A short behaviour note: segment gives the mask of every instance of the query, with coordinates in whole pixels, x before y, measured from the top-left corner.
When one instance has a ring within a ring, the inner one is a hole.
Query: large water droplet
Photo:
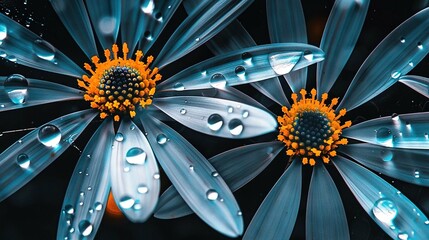
[[[243,53],[241,57],[242,57],[242,59],[246,64],[250,65],[252,62],[252,54],[251,54],[247,52],[246,52],[244,53]]]
[[[93,228],[92,224],[88,221],[87,220],[83,220],[79,223],[78,228],[80,232],[83,236],[89,236],[91,233],[93,229]]]
[[[26,154],[23,153],[18,155],[16,160],[18,165],[22,168],[24,169],[28,169],[30,165],[30,159],[27,154]]]
[[[122,133],[118,132],[115,136],[115,140],[119,142],[122,142],[124,139],[124,137]]]
[[[117,21],[118,20],[114,17],[106,16],[101,18],[98,24],[98,28],[103,34],[108,35],[114,33],[116,27]]]
[[[3,58],[7,56],[7,55],[4,51],[0,51],[0,57],[4,57]],[[0,43],[0,45],[1,45],[1,44]]]
[[[7,60],[13,62],[17,62],[17,58],[13,55],[8,55],[6,58]]]
[[[176,82],[178,83],[175,83],[173,87],[174,89],[174,90],[178,91],[182,91],[186,89],[185,88],[184,85],[180,82]]]
[[[240,119],[233,119],[229,122],[228,126],[229,130],[232,135],[237,136],[241,134],[244,128],[244,126]]]
[[[224,88],[227,84],[227,82],[225,76],[219,73],[217,73],[213,75],[210,80],[210,85],[215,88]]]
[[[98,202],[96,204],[95,202],[94,209],[96,209],[94,210],[101,211],[103,207],[102,203]]]
[[[128,209],[132,207],[134,205],[135,201],[135,200],[128,196],[126,196],[121,198],[119,203],[120,207],[124,209]]]
[[[393,140],[393,138],[391,130],[387,128],[383,127],[376,131],[376,138],[379,143],[386,145],[391,145]]]
[[[153,1],[154,0],[150,0],[148,1],[144,1],[144,2],[141,7],[141,9],[144,13],[148,14],[152,14],[154,9],[155,9],[155,5]]]
[[[168,139],[164,134],[159,134],[156,139],[158,144],[162,145],[166,143]]]
[[[399,120],[399,115],[397,113],[393,113],[391,116],[392,120],[395,121]]]
[[[402,233],[404,232],[398,234],[398,238],[401,240],[407,240],[409,237],[407,233]]]
[[[314,59],[314,55],[312,51],[308,50],[304,51],[304,52],[303,56],[306,60],[311,61]]]
[[[290,52],[286,53],[278,53],[270,54],[269,57],[269,61],[272,68],[275,72],[275,73],[279,75],[283,75],[289,73],[294,67],[297,64],[301,57],[302,53],[300,52]]]
[[[129,164],[140,165],[145,163],[146,157],[146,153],[140,148],[135,147],[130,149],[129,149],[126,154],[126,160]]]
[[[68,204],[68,206],[67,204],[64,208],[64,212],[69,215],[73,215],[74,214],[74,210],[73,206]]]
[[[220,130],[223,125],[223,118],[218,114],[213,114],[208,117],[207,122],[208,126],[211,130],[216,131]]]
[[[389,161],[391,161],[393,158],[393,152],[387,149],[383,150],[381,150],[380,155],[381,159],[386,162]]]
[[[32,49],[35,54],[40,58],[48,61],[52,61],[55,57],[55,48],[49,43],[43,40],[38,39],[33,42]]]
[[[0,24],[0,41],[5,39],[7,36],[7,29],[6,25],[2,24]]]
[[[398,213],[398,210],[394,202],[390,200],[385,198],[381,198],[375,202],[374,206],[372,210],[373,213],[376,218],[380,221],[384,223],[389,224],[395,219]]]
[[[245,75],[246,71],[244,67],[242,66],[237,66],[235,69],[235,74],[241,79],[245,79]]]
[[[213,201],[218,199],[219,194],[214,190],[213,189],[209,189],[206,193],[206,195],[207,199]]]
[[[149,188],[144,184],[140,184],[142,185],[139,185],[137,189],[138,193],[145,194],[149,191]]]
[[[55,126],[50,124],[47,124],[39,129],[38,136],[39,141],[44,145],[48,147],[53,147],[57,146],[61,139],[61,133],[59,129]]]
[[[28,81],[25,77],[19,74],[13,74],[6,78],[4,82],[4,88],[10,99],[14,104],[21,104],[25,103],[27,97],[27,93]]]

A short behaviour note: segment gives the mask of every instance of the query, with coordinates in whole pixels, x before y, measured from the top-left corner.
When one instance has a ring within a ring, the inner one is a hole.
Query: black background
[[[0,239],[55,239],[60,210],[69,180],[80,153],[98,124],[95,120],[75,143],[75,147],[69,149],[51,165],[28,184],[0,204]],[[403,21],[428,5],[428,1],[393,0],[374,0],[370,5],[363,29],[354,52],[333,89],[332,95],[341,97],[359,67],[368,55],[384,37]],[[124,218],[105,214],[95,239],[228,239],[208,226],[195,215],[173,220],[161,220],[153,218],[142,224],[135,224]],[[0,0],[0,10],[41,36],[68,56],[79,65],[89,61],[79,49],[61,23],[47,0]],[[346,117],[356,122],[397,113],[428,111],[428,100],[398,82],[381,95],[349,113]],[[79,101],[68,103],[56,103],[15,111],[4,112],[0,114],[0,132],[19,129],[36,127],[59,116],[87,107],[87,103]],[[286,167],[287,157],[281,152],[268,168],[250,183],[235,193],[236,198],[241,208],[246,227],[248,225],[257,208]],[[385,239],[389,238],[372,220],[361,207],[333,167],[327,166],[336,183],[344,203],[352,239]],[[275,133],[243,141],[221,139],[197,133],[177,124],[171,125],[182,134],[208,158],[230,148],[254,142],[276,139]],[[330,0],[311,1],[305,0],[303,4],[310,44],[319,45],[324,26],[334,1]],[[264,0],[256,0],[253,4],[238,18],[259,44],[269,43]],[[23,67],[0,59],[0,75],[5,76],[14,73],[21,73],[27,77],[50,80],[75,87],[75,79]],[[413,185],[381,175],[385,179],[410,198],[425,214],[429,216],[429,189]],[[212,56],[206,47],[202,46],[184,58],[166,68],[162,73],[165,78],[192,64]],[[311,168],[304,167],[304,177],[302,200],[298,218],[291,239],[305,239],[305,207]],[[186,16],[184,8],[180,7],[150,53],[155,56],[174,30]],[[26,130],[0,135],[0,152],[11,144],[27,133]],[[239,87],[266,105],[276,114],[280,114],[280,108],[275,104],[249,87]],[[429,77],[429,59],[428,56],[410,73]],[[315,67],[309,67],[309,87],[314,86]],[[162,180],[163,190],[170,184],[164,174]],[[289,90],[285,89],[289,97]]]

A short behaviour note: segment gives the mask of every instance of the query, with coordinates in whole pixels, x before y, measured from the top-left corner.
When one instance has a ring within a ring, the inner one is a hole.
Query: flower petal
[[[302,165],[300,161],[296,159],[294,159],[288,169],[283,174],[268,194],[257,211],[243,237],[244,240],[263,239],[289,239],[295,224],[296,218],[298,213],[301,195],[302,179]]]
[[[239,0],[235,1],[225,0],[220,0],[218,1],[207,1],[200,7],[184,20],[184,21],[176,30],[169,39],[159,54],[156,61],[155,66],[162,67],[180,58],[206,42],[230,23],[248,7],[254,0]]]
[[[37,175],[64,152],[82,132],[96,115],[96,112],[89,110],[85,110],[66,115],[56,119],[34,130],[12,145],[0,154],[0,201],[5,199],[23,186]]]
[[[26,66],[51,72],[77,77],[81,77],[84,71],[80,68],[71,60],[57,49],[41,38],[24,27],[2,14],[0,14],[0,28],[5,35],[0,37],[0,57],[3,57],[8,60]]]
[[[306,221],[306,239],[329,239],[327,240],[336,239],[350,239],[348,225],[346,216],[341,198],[333,180],[332,179],[323,164],[318,164],[314,167],[311,179],[307,202]]]
[[[343,135],[347,137],[374,144],[389,147],[400,148],[423,149],[429,149],[428,125],[429,123],[429,112],[425,112],[421,113],[416,113],[397,115],[392,115],[392,117],[383,117],[363,122],[343,130]]]
[[[277,126],[277,122],[274,116],[268,111],[246,104],[238,102],[222,99],[206,97],[190,96],[177,96],[175,97],[167,97],[161,98],[159,97],[154,100],[153,104],[175,120],[190,128],[203,133],[216,136],[228,138],[246,138],[261,135],[275,130]]]
[[[93,28],[95,31],[103,49],[110,49],[116,41],[118,35],[120,23],[121,15],[121,0],[108,0],[101,3],[96,0],[86,0],[87,7],[92,24]]]
[[[0,112],[15,109],[61,101],[75,100],[82,99],[82,96],[79,90],[67,86],[45,81],[34,79],[28,79],[20,75],[11,75],[9,78],[0,76]],[[15,82],[19,85],[14,84]],[[7,80],[5,85],[6,78]]]
[[[418,76],[411,75],[408,75],[400,77],[399,82],[403,83],[404,84],[421,94],[428,98],[429,98],[429,78]]]
[[[232,191],[236,191],[262,172],[284,147],[284,145],[278,141],[258,143],[235,148],[217,155],[209,159],[209,161],[217,171],[211,174],[215,176],[221,175]],[[156,210],[155,217],[163,219],[168,219],[181,217],[193,213],[180,196],[174,186],[170,186],[161,196]]]
[[[363,165],[375,171],[397,179],[418,185],[429,186],[429,162],[427,161],[429,154],[428,150],[414,149],[399,149],[383,147],[370,144],[363,143],[361,144],[351,144],[343,146],[338,150],[345,154],[346,154]]]
[[[332,161],[336,167],[354,195],[364,209],[375,222],[391,237],[395,239],[425,239],[429,233],[429,222],[426,216],[405,196],[399,191],[381,178],[375,174],[361,166],[349,160],[339,156]]]
[[[196,89],[217,88],[221,88],[263,80],[288,73],[318,62],[324,60],[324,54],[320,49],[310,45],[297,43],[280,43],[276,44],[261,45],[238,50],[209,59],[194,65],[184,70],[159,84],[157,89],[161,91],[172,90],[179,91]]]
[[[327,93],[335,82],[350,56],[354,48],[360,34],[368,9],[370,1],[368,0],[357,1],[353,0],[339,0],[341,1],[336,1],[329,17],[322,37],[320,48],[324,50],[327,56],[325,60],[317,64],[317,89],[320,97],[322,93]]]
[[[115,138],[112,151],[111,176],[112,192],[117,205],[127,217],[130,220],[134,222],[143,222],[151,215],[157,203],[160,189],[160,182],[159,178],[155,178],[159,173],[158,166],[150,145],[143,133],[139,130],[137,126],[128,119],[122,121]]]
[[[406,74],[414,68],[426,55],[429,51],[429,36],[427,33],[429,30],[429,8],[425,8],[404,22],[389,34],[376,48],[365,61],[358,71],[347,91],[338,108],[345,108],[349,110],[353,109],[368,101],[382,92],[398,81],[399,77]]]
[[[243,229],[243,220],[238,206],[229,188],[220,176],[214,178],[212,174],[215,170],[209,163],[194,147],[175,131],[166,125],[150,116],[146,116],[143,111],[141,120],[144,127],[148,134],[148,139],[153,149],[160,164],[172,183],[187,203],[197,215],[209,225],[218,231],[230,237],[236,237],[242,233]]]
[[[103,216],[110,188],[110,180],[109,176],[111,153],[114,135],[113,125],[111,119],[104,121],[89,141],[82,154],[72,175],[64,200],[58,226],[57,239],[64,239],[66,236],[69,239],[92,239],[94,238]]]
[[[299,0],[269,0],[267,3],[267,12],[268,28],[271,42],[276,43],[296,42],[301,43],[307,43],[306,25],[303,11],[301,3]],[[289,85],[293,92],[298,92],[302,89],[306,89],[307,69],[303,67],[303,69],[286,74],[285,77]]]
[[[70,34],[88,58],[97,55],[97,50],[96,45],[89,18],[83,0],[68,1],[58,0],[49,0],[52,6],[60,19]]]

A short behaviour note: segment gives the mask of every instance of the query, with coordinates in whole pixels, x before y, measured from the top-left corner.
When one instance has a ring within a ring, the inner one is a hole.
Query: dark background
[[[80,153],[98,124],[95,120],[75,143],[75,147],[69,149],[51,165],[28,184],[0,204],[0,239],[55,239],[60,210],[69,180]],[[334,88],[333,95],[341,97],[359,67],[368,55],[386,35],[402,22],[423,8],[429,6],[428,1],[393,0],[374,0],[371,4],[356,48]],[[135,224],[122,217],[105,214],[95,239],[228,239],[209,227],[195,215],[173,220],[160,220],[153,218],[142,224]],[[88,61],[62,25],[47,0],[0,0],[0,11],[24,25],[48,41],[80,65]],[[398,83],[378,97],[349,113],[346,117],[356,122],[391,114],[429,111],[428,99]],[[87,108],[87,103],[80,101],[66,103],[56,103],[15,111],[4,112],[0,114],[0,132],[36,127],[59,116],[80,109]],[[287,157],[281,152],[268,168],[250,183],[235,193],[236,198],[241,207],[246,227],[261,202],[285,169]],[[337,185],[344,203],[352,239],[385,239],[389,238],[372,220],[363,210],[333,167],[327,166]],[[275,133],[243,141],[221,139],[197,133],[177,124],[171,125],[182,134],[208,158],[227,149],[249,143],[275,139]],[[310,44],[319,45],[324,26],[334,1],[330,0],[311,1],[307,0],[302,2],[306,18]],[[253,4],[238,18],[259,44],[269,43],[264,0],[256,0]],[[73,78],[47,73],[20,66],[0,59],[0,76],[6,76],[13,73],[20,73],[28,77],[48,80],[74,86],[76,82]],[[382,177],[406,195],[429,216],[429,189],[398,181],[382,175]],[[311,168],[304,167],[304,180],[301,206],[291,239],[305,239],[305,208]],[[168,67],[162,72],[164,79],[185,67],[212,56],[206,47],[202,46],[184,58]],[[186,16],[183,6],[179,8],[151,52],[155,56],[169,36]],[[27,133],[26,130],[0,135],[0,152],[11,144]],[[276,114],[280,114],[280,108],[272,102],[249,87],[239,87],[266,105]],[[429,59],[428,56],[410,73],[429,77]],[[310,67],[308,88],[314,86],[315,67]],[[163,190],[169,185],[168,178],[162,176]],[[289,96],[290,89],[285,89]]]

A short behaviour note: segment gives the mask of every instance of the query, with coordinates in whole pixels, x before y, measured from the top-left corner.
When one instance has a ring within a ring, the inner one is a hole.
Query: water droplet
[[[389,224],[395,219],[398,213],[398,210],[394,202],[390,200],[385,198],[381,198],[375,202],[374,206],[372,210],[373,213],[376,218],[380,221],[384,223]]]
[[[142,205],[138,203],[136,203],[135,205],[134,203],[133,209],[137,211],[141,209],[142,207]]]
[[[98,211],[101,211],[103,207],[102,203],[98,202],[96,202],[94,206],[94,209]]]
[[[161,22],[163,21],[163,17],[161,12],[159,12],[155,14],[155,19],[160,22]]]
[[[241,57],[242,59],[245,63],[250,65],[252,61],[252,54],[251,54],[247,52],[243,53]]]
[[[381,150],[380,155],[381,159],[386,162],[389,161],[391,161],[393,158],[393,152],[387,149],[383,150]]]
[[[155,9],[155,5],[153,1],[154,0],[150,0],[148,1],[144,1],[144,2],[141,7],[141,9],[144,13],[148,14],[152,14],[154,9]]]
[[[91,214],[94,212],[94,209],[91,208],[87,211]]]
[[[187,111],[187,110],[183,108],[180,110],[180,114],[185,115]]]
[[[228,114],[229,113],[233,113],[234,109],[232,106],[228,106],[227,109]]]
[[[210,85],[215,88],[222,88],[226,87],[227,83],[225,76],[219,73],[217,73],[213,75],[210,80]]]
[[[426,220],[424,223],[425,225],[429,225],[429,220]]]
[[[23,169],[28,169],[30,165],[30,158],[25,154],[23,153],[18,155],[16,160],[18,165]]]
[[[5,39],[7,36],[7,29],[6,25],[2,24],[0,24],[0,41]]]
[[[192,165],[189,166],[190,171],[194,171],[194,166]]]
[[[72,205],[66,205],[64,208],[64,212],[69,215],[73,215],[74,213],[74,209]]]
[[[237,66],[235,69],[235,73],[240,79],[244,79],[245,77],[246,70],[245,69],[243,66]]]
[[[149,41],[152,41],[153,39],[153,37],[150,31],[145,31],[144,34],[145,39]]]
[[[244,126],[240,119],[233,119],[229,122],[228,126],[229,130],[232,135],[237,136],[241,134],[244,128]]]
[[[213,114],[209,116],[207,121],[208,125],[208,126],[212,131],[216,131],[220,130],[223,125],[223,118],[218,114]]]
[[[3,58],[7,56],[7,55],[4,51],[0,51],[0,57],[4,57]],[[0,45],[1,45],[1,44],[0,43]]]
[[[409,236],[408,235],[407,233],[399,233],[398,236],[399,239],[402,240],[407,240]]]
[[[401,75],[401,73],[397,71],[395,71],[391,73],[391,77],[394,79],[396,79],[400,77]]]
[[[116,28],[117,20],[115,17],[107,16],[103,17],[102,17],[98,23],[98,28],[102,34],[107,35],[113,34]]]
[[[220,174],[216,171],[214,171],[214,173],[213,171],[211,175],[214,177],[218,177],[219,175]]]
[[[132,148],[127,151],[125,159],[130,164],[137,165],[141,165],[145,163],[146,157],[146,153],[140,148],[135,147],[133,148]]]
[[[160,179],[160,174],[159,173],[155,173],[153,176],[154,179]]]
[[[138,193],[145,194],[149,191],[149,188],[144,184],[142,184],[138,186],[137,189]]]
[[[206,195],[207,199],[213,201],[218,199],[219,194],[214,190],[213,189],[209,189],[206,193]]]
[[[410,67],[414,67],[414,63],[410,61],[408,64]]]
[[[17,58],[13,55],[10,55],[6,57],[7,60],[13,62],[17,62]]]
[[[130,168],[128,167],[124,167],[123,171],[125,172],[129,172],[130,170]]]
[[[391,130],[387,128],[383,127],[376,131],[376,138],[378,142],[383,144],[386,145],[386,144],[391,145],[392,143],[393,138]]]
[[[415,170],[414,173],[414,177],[416,178],[420,178],[420,172],[417,170]]]
[[[21,104],[25,103],[27,97],[27,93],[28,81],[25,77],[19,74],[13,74],[6,78],[4,82],[4,88],[8,95],[11,101],[15,104]]]
[[[249,111],[245,110],[242,112],[242,117],[245,118],[247,118],[249,115]]]
[[[287,52],[289,53],[270,54],[269,57],[269,61],[271,66],[275,73],[279,75],[283,75],[289,73],[294,67],[297,64],[301,57],[301,52]]]
[[[196,42],[200,41],[200,38],[198,36],[195,40]]]
[[[406,41],[404,37],[401,37],[400,41],[401,43],[405,43],[405,41]]]
[[[240,216],[242,216],[242,212],[239,210],[238,212],[237,210],[237,215]]]
[[[305,50],[303,56],[306,60],[311,61],[313,61],[314,57],[314,56],[313,52],[309,50]]]
[[[399,120],[399,115],[397,113],[393,113],[391,116],[392,120],[396,121]]]
[[[132,207],[134,205],[135,201],[135,200],[128,196],[125,196],[121,198],[119,203],[120,207],[124,209],[128,209]]]
[[[38,136],[39,141],[44,145],[48,147],[53,147],[57,146],[61,139],[61,134],[60,130],[54,125],[48,124],[39,129]]]
[[[92,224],[88,221],[87,220],[83,220],[79,223],[78,228],[80,232],[83,236],[89,236],[91,233],[93,229],[93,228]]]
[[[185,89],[184,85],[180,82],[178,82],[174,84],[173,89],[177,91],[181,91],[185,90]]]
[[[419,42],[418,41],[417,46],[421,51],[423,48],[423,46],[421,42]]]
[[[159,134],[156,139],[158,144],[162,145],[166,143],[168,139],[167,138],[164,134]]]
[[[70,227],[69,230],[70,233],[74,233],[75,229],[72,227]]]
[[[48,61],[52,61],[55,57],[55,48],[49,43],[43,40],[38,39],[33,42],[32,49],[35,54],[40,58]]]
[[[122,142],[124,139],[124,137],[122,133],[118,132],[115,136],[115,140],[119,142]]]

